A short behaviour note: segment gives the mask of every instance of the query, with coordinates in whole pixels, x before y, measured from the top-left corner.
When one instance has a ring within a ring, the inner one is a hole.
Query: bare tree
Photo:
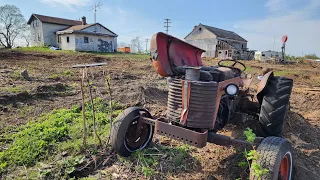
[[[120,47],[124,47],[129,46],[127,44],[123,42],[119,42],[117,46]]]
[[[30,31],[25,31],[25,32],[21,34],[21,38],[25,40],[26,42],[26,46],[29,47],[30,43],[30,42],[32,39],[32,37]]]
[[[27,27],[26,22],[20,10],[16,6],[12,5],[3,5],[5,6],[0,6],[0,44],[4,46],[6,48],[12,48],[14,44],[15,39],[23,32],[25,31]]]
[[[140,53],[142,50],[142,40],[141,42],[140,37],[137,37],[131,40],[131,42],[133,47],[137,49],[137,53],[138,51]]]

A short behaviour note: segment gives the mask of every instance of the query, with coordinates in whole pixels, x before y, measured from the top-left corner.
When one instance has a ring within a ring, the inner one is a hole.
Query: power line
[[[148,51],[147,48],[148,50],[147,46],[148,48],[148,43],[150,39],[146,38],[148,39],[145,39],[146,45],[146,52]]]
[[[168,35],[169,29],[170,26],[168,25],[171,23],[170,20],[171,19],[163,19],[165,20],[164,24],[165,23],[164,27],[166,28],[166,32]]]

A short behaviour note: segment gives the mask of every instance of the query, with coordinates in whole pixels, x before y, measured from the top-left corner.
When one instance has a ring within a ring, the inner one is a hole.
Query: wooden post
[[[108,145],[111,137],[111,131],[113,124],[113,110],[112,103],[113,99],[112,96],[111,81],[111,77],[109,76],[106,77],[106,82],[110,98],[109,104],[110,108],[110,130],[108,139],[107,143]]]
[[[86,122],[85,107],[85,100],[83,86],[84,86],[85,70],[86,69],[82,69],[82,73],[81,86],[80,85],[81,89],[82,103],[82,111],[83,127],[83,146],[86,147],[87,130],[86,126]]]
[[[94,102],[92,94],[92,85],[90,84],[90,80],[89,80],[87,68],[84,69],[86,69],[87,81],[87,82],[89,86],[89,94],[92,106],[92,111],[93,127],[95,136],[98,140],[99,141],[99,145],[102,146],[102,142],[101,139],[98,134],[96,128],[95,113],[94,106]]]

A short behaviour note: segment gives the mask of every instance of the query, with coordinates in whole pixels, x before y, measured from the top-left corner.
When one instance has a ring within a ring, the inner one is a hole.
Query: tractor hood
[[[202,66],[201,55],[205,51],[174,37],[161,32],[158,33],[153,35],[150,46],[151,55],[151,59],[154,67],[158,74],[165,77],[178,75],[182,67],[193,67]]]

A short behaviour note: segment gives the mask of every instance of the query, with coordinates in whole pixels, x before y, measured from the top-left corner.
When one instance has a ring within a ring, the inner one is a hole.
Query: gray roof
[[[38,19],[42,22],[55,24],[66,25],[70,26],[81,25],[82,23],[82,21],[66,19],[55,17],[46,16],[37,14],[32,14],[27,23],[27,24],[31,24],[32,17],[36,17]]]
[[[231,39],[239,41],[243,41],[247,42],[247,40],[246,40],[237,34],[231,31],[221,29],[205,25],[201,24],[199,25],[201,25],[214,34],[219,38],[220,36],[220,38]]]

